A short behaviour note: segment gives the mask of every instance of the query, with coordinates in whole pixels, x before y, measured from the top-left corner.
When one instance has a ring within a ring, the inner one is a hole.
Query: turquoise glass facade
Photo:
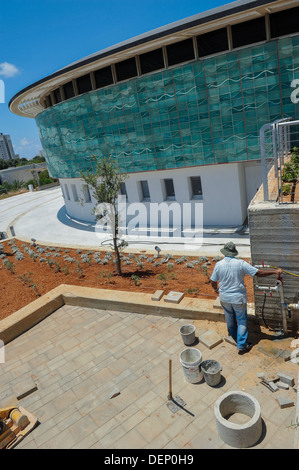
[[[291,83],[294,78],[299,78],[299,35],[297,35],[225,53],[133,79],[75,97],[51,107],[39,114],[36,119],[50,174],[56,178],[79,177],[82,171],[92,170],[94,163],[91,157],[111,156],[125,173],[147,171],[252,160],[259,158],[259,131],[262,125],[284,117],[299,119],[299,104],[293,104],[290,98],[292,90]]]

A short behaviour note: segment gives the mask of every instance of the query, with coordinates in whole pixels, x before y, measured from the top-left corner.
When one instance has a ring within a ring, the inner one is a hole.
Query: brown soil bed
[[[114,256],[111,252],[79,250],[62,248],[44,247],[33,247],[29,244],[16,240],[3,243],[5,257],[0,260],[0,294],[1,304],[0,319],[3,319],[47,292],[61,284],[66,284],[97,288],[112,289],[134,292],[154,293],[158,289],[164,289],[165,293],[172,290],[182,292],[189,297],[209,299],[216,299],[216,295],[209,281],[210,276],[216,263],[215,259],[209,258],[207,267],[203,269],[204,262],[197,257],[189,256],[180,264],[175,263],[180,256],[173,256],[169,261],[154,267],[156,261],[160,262],[166,258],[162,256],[157,260],[153,259],[154,255],[139,253],[134,255],[123,252],[124,259],[132,263],[127,265],[123,261],[122,266],[123,276],[117,275],[116,266],[113,260]],[[249,303],[253,301],[253,283],[251,277],[245,277]],[[106,264],[102,264],[107,252],[112,257]],[[25,259],[17,260],[19,255],[14,250],[20,251]],[[186,267],[186,263],[195,262],[194,267]],[[94,253],[98,253],[99,262],[95,262]],[[89,261],[83,262],[82,255]],[[77,261],[72,262],[67,257]],[[137,276],[134,281],[131,276]],[[143,264],[138,266],[137,261]]]

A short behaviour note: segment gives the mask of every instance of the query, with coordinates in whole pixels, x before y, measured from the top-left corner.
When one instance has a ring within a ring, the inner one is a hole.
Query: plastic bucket
[[[201,367],[203,372],[204,378],[206,383],[211,386],[215,386],[219,384],[221,380],[221,371],[222,369],[220,363],[214,360],[209,359],[202,362]]]
[[[190,324],[186,324],[188,325],[183,325],[180,329],[180,331],[184,344],[188,346],[192,345],[195,341],[195,329],[194,325]]]
[[[194,348],[189,348],[184,350],[180,354],[180,361],[183,368],[185,378],[188,382],[193,383],[197,383],[203,380],[203,373],[201,369],[202,358],[202,354],[198,349]]]

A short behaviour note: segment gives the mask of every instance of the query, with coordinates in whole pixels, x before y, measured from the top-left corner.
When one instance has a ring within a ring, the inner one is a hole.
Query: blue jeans
[[[224,310],[226,322],[228,330],[228,334],[237,342],[237,348],[240,350],[244,348],[247,344],[248,331],[247,322],[247,304],[236,304],[228,303],[221,301],[221,304]]]

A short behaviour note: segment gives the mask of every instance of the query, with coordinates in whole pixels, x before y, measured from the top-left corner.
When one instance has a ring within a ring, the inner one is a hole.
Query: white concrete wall
[[[138,202],[143,202],[148,209],[150,203],[160,203],[164,201],[169,205],[177,202],[183,208],[183,203],[190,203],[192,207],[192,224],[195,224],[194,211],[194,204],[203,203],[203,222],[205,226],[239,226],[246,220],[248,203],[255,194],[255,180],[258,176],[258,166],[250,163],[233,163],[228,164],[202,166],[187,168],[136,173],[131,175],[125,182],[128,196],[128,205]],[[83,186],[85,182],[79,178],[59,179],[62,188],[67,212],[71,217],[89,222],[95,221],[92,212],[95,202],[91,192],[91,202],[84,202]],[[202,194],[202,199],[192,199],[190,176],[201,176]],[[164,178],[166,178],[172,178],[175,192],[175,200],[165,200]],[[151,197],[150,202],[142,201],[141,180],[147,180]],[[149,221],[140,216],[141,226],[146,226]],[[75,186],[79,200],[75,201],[73,189]],[[161,225],[169,223],[162,218]],[[130,206],[129,211],[133,217],[132,211],[134,207]]]
[[[3,170],[0,171],[0,177],[2,181],[2,182],[6,182],[11,183],[16,180],[21,182],[22,181],[26,182],[30,180],[34,179],[32,172],[35,169],[47,169],[47,167],[46,163],[42,163],[38,164],[26,165],[19,167],[13,167]]]

